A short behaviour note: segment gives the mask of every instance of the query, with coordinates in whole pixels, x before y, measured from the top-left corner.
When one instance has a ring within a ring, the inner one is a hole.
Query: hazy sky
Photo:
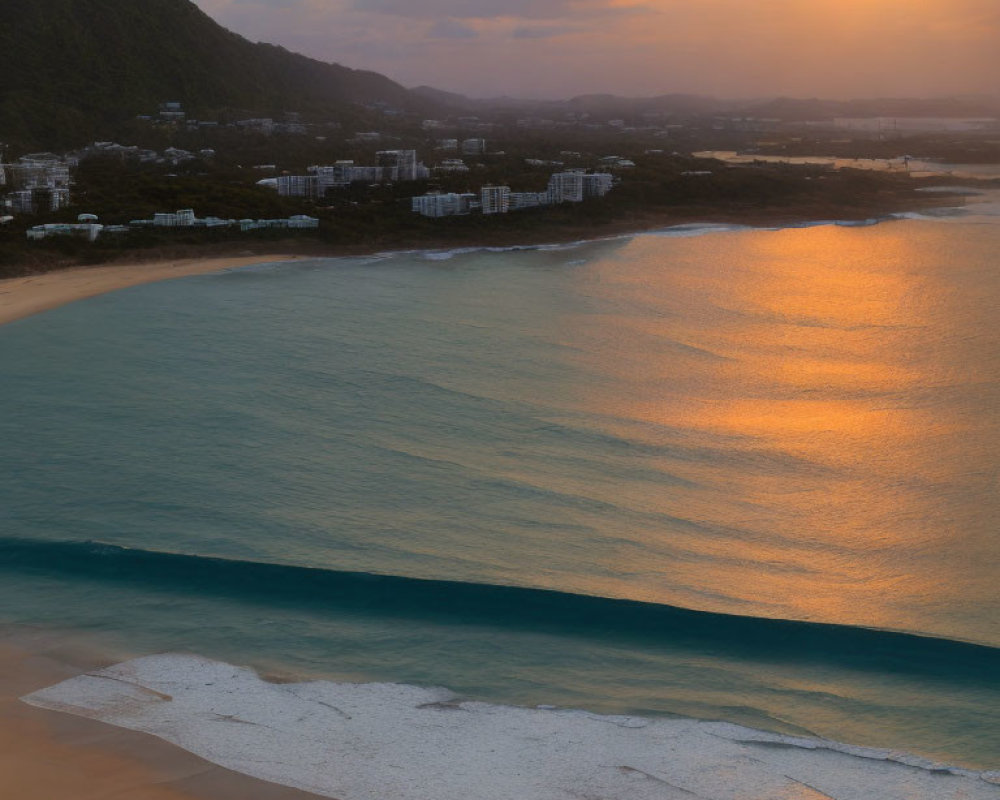
[[[381,72],[407,86],[425,84],[478,96],[504,94],[535,97],[566,97],[588,91],[635,95],[693,92],[733,98],[774,94],[834,98],[1000,92],[1000,0],[194,0],[203,9],[227,27],[251,39],[276,43],[317,58]]]

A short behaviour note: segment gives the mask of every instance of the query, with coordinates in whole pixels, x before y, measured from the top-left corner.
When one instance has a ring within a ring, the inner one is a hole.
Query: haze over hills
[[[855,116],[1000,116],[1000,99],[980,96],[926,100],[897,99],[844,101],[780,99],[734,101],[689,94],[672,94],[639,98],[600,94],[582,95],[565,100],[543,101],[504,97],[482,100],[425,86],[410,90],[378,73],[324,63],[269,44],[251,42],[219,25],[188,0],[0,0],[0,141],[21,148],[66,148],[113,135],[114,126],[139,114],[155,113],[161,102],[179,101],[192,116],[211,119],[228,110],[246,116],[276,116],[290,110],[351,124],[362,118],[360,105],[380,103],[430,117],[457,112],[476,114],[501,111],[549,116],[570,113],[632,118],[645,114],[692,115],[731,114],[794,120]]]
[[[430,103],[380,74],[317,61],[269,44],[254,44],[222,27],[187,0],[0,0],[0,141],[21,141],[52,147],[80,142],[98,134],[104,125],[140,113],[153,113],[161,102],[178,101],[197,115],[227,108],[274,114],[287,110],[324,113],[343,112],[344,103],[384,102],[405,109],[420,109]]]
[[[867,117],[888,116],[911,117],[991,117],[1000,115],[1000,98],[981,95],[932,98],[883,98],[844,100],[806,99],[779,97],[748,100],[731,100],[693,94],[676,93],[647,97],[630,97],[607,94],[585,94],[562,100],[538,100],[508,97],[477,99],[427,86],[418,86],[411,91],[429,100],[453,109],[468,111],[503,108],[542,113],[568,112],[628,116],[653,113],[688,115],[732,113],[760,117],[771,117],[790,121],[831,119],[837,117]]]

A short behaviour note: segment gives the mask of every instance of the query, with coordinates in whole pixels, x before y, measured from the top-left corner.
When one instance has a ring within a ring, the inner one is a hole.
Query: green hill
[[[100,134],[107,126],[140,113],[153,113],[163,101],[179,101],[193,115],[208,115],[228,108],[270,115],[287,110],[335,115],[347,103],[383,102],[409,110],[430,103],[380,74],[319,62],[272,45],[255,44],[221,27],[187,0],[0,0],[0,140],[39,147],[70,146]]]

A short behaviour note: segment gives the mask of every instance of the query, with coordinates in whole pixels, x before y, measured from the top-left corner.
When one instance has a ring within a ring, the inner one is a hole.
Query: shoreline
[[[94,778],[121,784],[123,768],[132,772],[129,800],[304,800],[392,796],[419,799],[464,800],[471,786],[480,786],[489,797],[575,796],[600,785],[612,797],[662,798],[662,785],[708,798],[728,797],[736,785],[755,797],[798,796],[803,787],[833,800],[855,796],[861,786],[886,799],[955,797],[994,798],[1000,773],[955,766],[899,751],[846,744],[826,739],[772,733],[727,722],[681,717],[608,716],[570,708],[509,706],[466,700],[447,689],[394,683],[275,682],[247,668],[194,655],[163,653],[90,670],[22,697],[19,705],[55,716],[28,720],[53,726],[69,747],[56,755],[98,760]],[[60,794],[19,794],[21,800],[47,800]],[[29,740],[21,746],[37,759],[39,742]],[[9,661],[0,636],[0,671]],[[87,798],[118,798],[101,790]]]
[[[54,632],[0,630],[0,768],[8,794],[20,800],[51,800],[65,798],[152,800],[319,800],[316,795],[253,778],[224,768],[150,734],[141,733],[75,715],[42,709],[23,702],[20,697],[108,664],[108,654],[100,654],[90,643]]]
[[[776,209],[771,212],[723,212],[658,214],[607,223],[596,228],[551,229],[542,234],[535,230],[514,236],[508,231],[497,231],[491,236],[478,232],[475,238],[455,237],[448,240],[374,242],[366,245],[326,244],[308,240],[288,240],[254,255],[245,242],[200,248],[196,246],[167,257],[135,251],[123,259],[93,266],[83,265],[61,266],[35,273],[0,279],[0,326],[83,299],[144,284],[267,263],[295,262],[307,259],[374,256],[404,253],[486,249],[513,249],[582,244],[698,226],[737,226],[763,230],[802,227],[811,225],[892,221],[895,215],[923,209],[948,207],[940,195],[921,197],[919,203],[904,203],[895,211],[865,206],[847,208],[836,206],[799,209],[797,213]]]
[[[26,694],[121,660],[113,651],[97,652],[76,633],[21,631],[8,638],[0,625],[0,674],[4,683],[0,695],[0,734],[7,785],[22,800],[82,797],[98,800],[128,797],[132,800],[309,800],[312,795],[234,773],[160,739],[69,714],[42,710],[19,700]],[[72,269],[14,280],[29,283],[28,295],[37,280],[48,277],[57,283],[76,273],[91,275],[111,269],[110,284],[123,270],[129,274],[128,286],[269,262],[283,262],[308,256],[243,255],[236,257],[195,258]],[[615,762],[623,775],[636,780],[654,774],[639,770],[647,764],[630,761]],[[670,229],[657,228],[576,239],[569,243],[604,241]],[[706,222],[674,222],[685,230],[727,225],[748,225],[744,221]],[[124,287],[107,285],[102,281],[85,281],[90,296]],[[797,754],[782,741],[768,741],[758,749]],[[446,700],[432,713],[455,716],[452,701]],[[835,222],[831,220],[795,221],[789,224],[793,228]],[[513,247],[560,246],[550,238],[538,244],[519,243]],[[0,325],[6,294],[4,282],[0,282]],[[392,255],[386,251],[365,250],[369,255]],[[936,770],[931,781],[949,780]],[[472,249],[452,243],[448,251]],[[56,305],[72,302],[80,297],[62,298]],[[778,229],[772,217],[765,229]],[[477,247],[500,249],[500,245],[482,244]],[[340,768],[335,774],[351,774],[351,770]],[[847,753],[823,757],[845,759]],[[29,309],[23,316],[48,309]],[[361,253],[337,253],[333,258]],[[503,714],[521,711],[505,707]],[[634,747],[622,749],[631,757]],[[231,709],[242,715],[243,707]],[[422,247],[417,252],[435,252]],[[460,737],[459,744],[472,738]],[[804,782],[812,776],[800,775]]]
[[[270,262],[286,262],[300,260],[304,257],[291,254],[262,254],[203,258],[171,259],[144,263],[140,261],[94,266],[75,266],[31,275],[0,280],[0,326],[83,299],[134,286]]]

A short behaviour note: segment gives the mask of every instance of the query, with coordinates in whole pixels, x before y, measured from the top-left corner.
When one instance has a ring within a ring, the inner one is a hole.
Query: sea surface
[[[725,720],[757,729],[890,749],[977,769],[1000,769],[1000,323],[1000,203],[986,193],[966,207],[858,225],[823,224],[780,229],[696,226],[603,241],[529,249],[422,252],[265,265],[131,288],[0,327],[0,623],[86,633],[121,655],[190,652],[284,676],[445,687],[460,696],[513,707],[547,705],[610,714]]]
[[[702,151],[694,153],[695,157],[714,159],[731,164],[771,163],[776,164],[809,165],[837,169],[856,169],[907,174],[916,177],[936,177],[949,176],[958,179],[987,180],[1000,178],[1000,164],[958,164],[905,156],[891,159],[875,158],[845,158],[841,157],[768,155],[725,150],[721,151]]]

